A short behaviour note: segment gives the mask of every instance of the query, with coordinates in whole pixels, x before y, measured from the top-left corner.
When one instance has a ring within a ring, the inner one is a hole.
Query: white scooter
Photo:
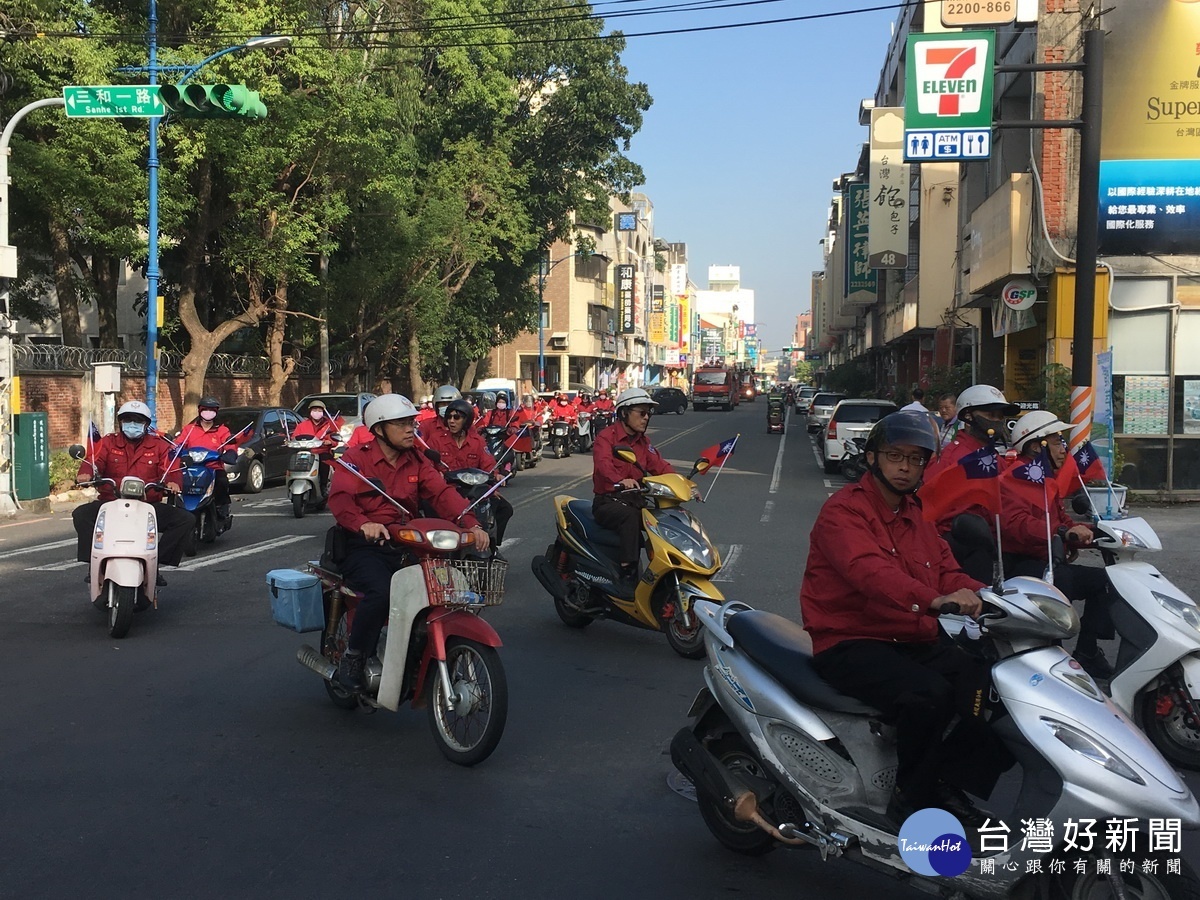
[[[320,510],[326,501],[326,497],[320,487],[320,454],[327,445],[327,440],[320,438],[294,438],[286,442],[286,446],[294,451],[290,458],[286,474],[286,486],[296,518],[303,518],[306,513]]]
[[[1113,702],[1139,725],[1159,750],[1174,763],[1200,771],[1200,610],[1192,599],[1151,564],[1133,560],[1138,552],[1160,552],[1163,546],[1154,530],[1142,517],[1118,519],[1097,519],[1093,524],[1094,536],[1091,548],[1100,551],[1112,589],[1112,616],[1120,641],[1109,689]],[[1074,507],[1078,513],[1091,514],[1087,499],[1079,496]]]
[[[1200,828],[1200,808],[1186,783],[1066,651],[1052,643],[1078,634],[1079,616],[1057,588],[1036,578],[1018,577],[1004,581],[1003,590],[981,589],[984,611],[980,622],[998,657],[991,670],[997,707],[989,722],[1022,770],[1021,794],[1004,830],[1013,832],[1001,847],[982,845],[977,855],[962,846],[966,831],[948,812],[926,809],[913,816],[943,813],[916,835],[917,849],[901,850],[903,827],[885,814],[896,772],[895,733],[878,712],[828,686],[811,666],[811,641],[799,624],[735,601],[721,605],[698,599],[692,607],[706,631],[705,685],[691,707],[692,725],[681,730],[670,744],[673,764],[695,784],[700,811],[711,833],[730,850],[757,856],[780,845],[815,846],[823,858],[843,857],[883,871],[942,897],[1184,897],[1200,892],[1200,881],[1184,861],[1174,871],[1161,849],[1152,848],[1145,834],[1134,855],[1111,851],[1099,839],[1090,848],[1065,844],[1068,821],[1177,820],[1184,829]],[[1021,839],[1017,820],[1054,822],[1044,847]],[[934,868],[920,843],[957,851],[954,872]],[[1128,873],[1113,858],[1126,855],[1154,859],[1154,867]]]
[[[128,634],[135,610],[157,607],[157,579],[159,534],[155,504],[145,502],[146,489],[166,490],[164,485],[146,482],[139,478],[127,476],[122,479],[119,486],[111,479],[96,479],[91,485],[109,484],[117,489],[117,498],[102,505],[96,519],[91,547],[89,587],[91,600],[96,609],[107,610],[110,637],[120,639]],[[72,457],[82,460],[85,452],[83,446],[75,445],[69,449]]]

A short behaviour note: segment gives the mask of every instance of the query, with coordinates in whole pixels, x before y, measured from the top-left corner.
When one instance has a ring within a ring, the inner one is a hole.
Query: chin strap
[[[877,462],[868,467],[868,469],[876,479],[894,493],[900,495],[915,494],[923,483],[923,480],[919,480],[912,488],[903,490],[894,486],[883,474]]]

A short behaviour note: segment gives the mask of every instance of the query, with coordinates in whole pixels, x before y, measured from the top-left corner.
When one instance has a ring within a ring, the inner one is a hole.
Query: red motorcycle
[[[306,644],[298,652],[298,661],[324,678],[327,692],[334,704],[346,710],[363,706],[397,711],[403,702],[428,709],[430,727],[441,752],[453,763],[469,767],[486,759],[497,747],[505,726],[508,700],[505,675],[497,649],[502,643],[495,629],[479,615],[485,607],[501,604],[507,563],[502,559],[469,559],[473,534],[448,521],[431,518],[417,518],[390,529],[392,542],[416,557],[416,562],[393,575],[388,621],[380,637],[376,654],[365,663],[365,689],[359,693],[347,691],[333,681],[362,595],[347,586],[329,554],[307,567],[321,582],[325,619],[320,652]]]

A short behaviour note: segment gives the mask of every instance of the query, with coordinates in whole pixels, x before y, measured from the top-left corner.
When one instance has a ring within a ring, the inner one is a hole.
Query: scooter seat
[[[759,664],[801,702],[824,710],[860,715],[881,716],[878,711],[856,699],[840,693],[821,678],[811,664],[811,638],[801,626],[781,616],[762,610],[746,610],[729,617],[725,627],[741,651]]]
[[[586,542],[603,550],[614,553],[620,550],[620,540],[617,533],[598,524],[592,515],[592,502],[588,500],[572,500],[567,503],[568,523],[572,530],[576,530]]]

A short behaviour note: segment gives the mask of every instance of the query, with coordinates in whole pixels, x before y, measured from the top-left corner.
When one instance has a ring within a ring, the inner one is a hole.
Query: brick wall
[[[20,375],[21,412],[46,411],[48,415],[50,446],[54,451],[82,440],[89,419],[100,426],[102,419],[100,397],[91,390],[90,373],[31,372]],[[223,406],[267,406],[268,381],[247,376],[217,377],[206,378],[204,393],[217,398]],[[166,433],[178,430],[182,412],[183,378],[179,376],[160,377],[156,403],[159,428]],[[304,395],[319,392],[319,380],[315,378],[292,379],[284,385],[279,405],[291,407]],[[145,400],[145,379],[135,376],[124,378],[118,404],[133,399]]]

